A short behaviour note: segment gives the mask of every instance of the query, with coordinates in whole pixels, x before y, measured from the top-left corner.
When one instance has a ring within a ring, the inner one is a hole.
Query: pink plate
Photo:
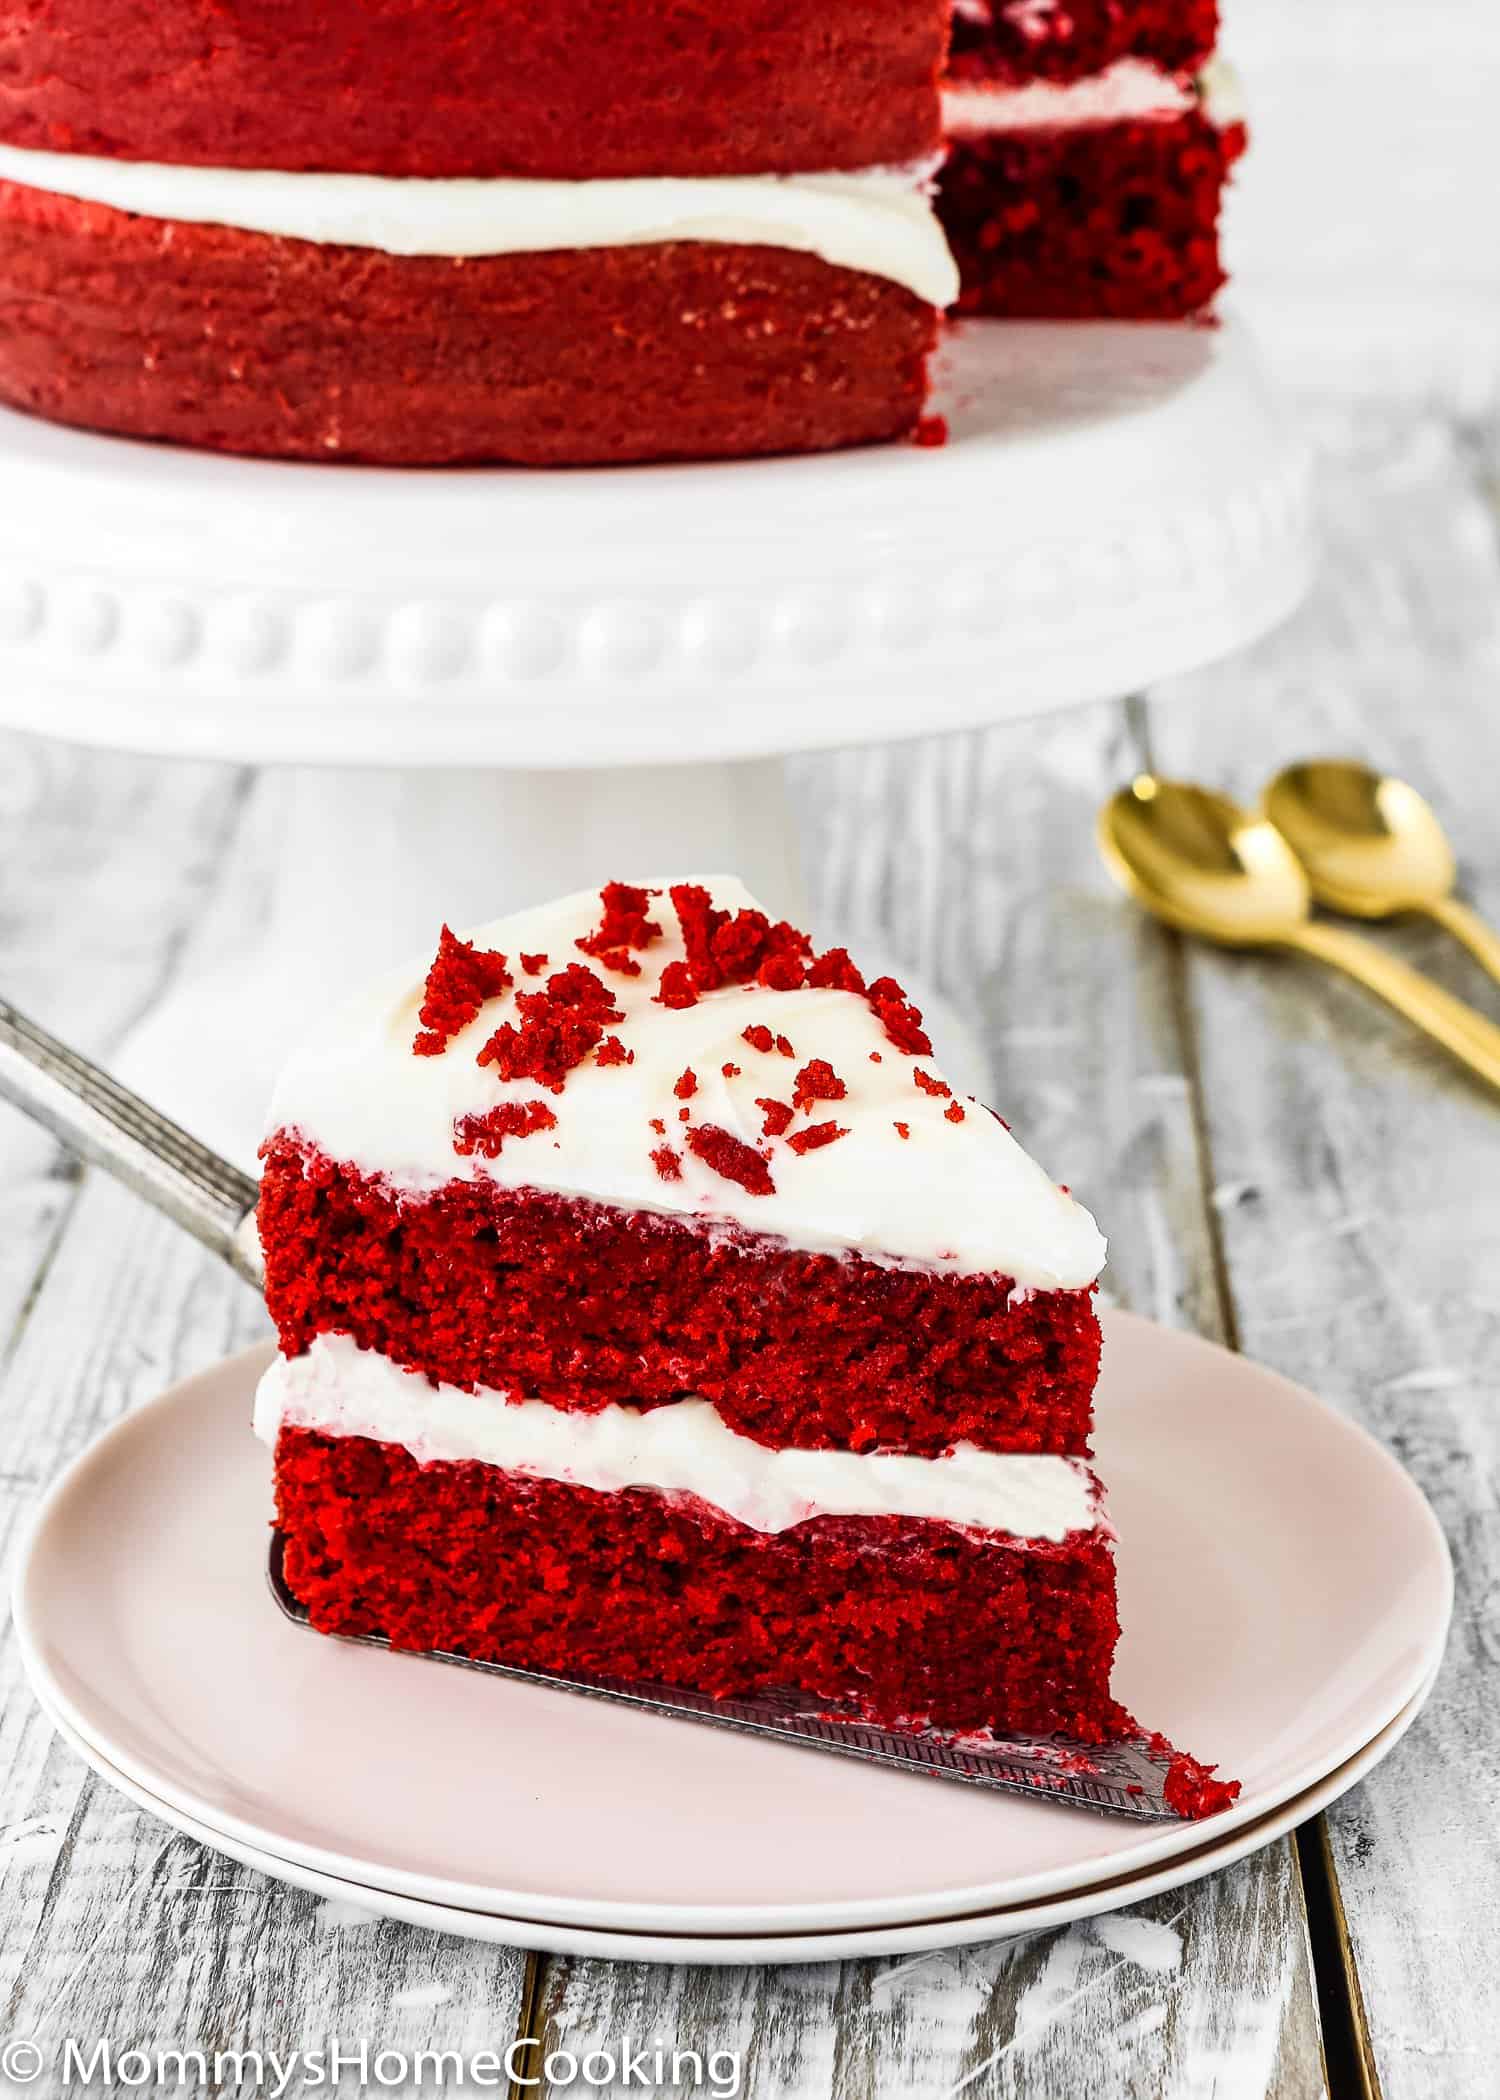
[[[1341,1796],[1393,1749],[1414,1722],[1432,1689],[1435,1677],[1356,1756],[1266,1817],[1155,1868],[1021,1906],[942,1919],[821,1933],[773,1934],[764,1937],[653,1934],[546,1923],[436,1904],[321,1873],[225,1836],[131,1782],[54,1713],[47,1714],[62,1737],[103,1779],[148,1812],[200,1842],[268,1876],[359,1912],[494,1944],[585,1957],[702,1965],[801,1963],[929,1952],[1002,1940],[1108,1912],[1204,1878],[1282,1836]]]
[[[1244,1781],[1241,1801],[1211,1825],[1146,1825],[886,1772],[311,1635],[283,1620],[266,1590],[267,1455],[248,1433],[251,1390],[267,1353],[257,1349],[182,1384],[112,1428],[48,1495],[18,1564],[13,1609],[23,1654],[45,1705],[130,1782],[234,1843],[333,1877],[430,1902],[546,1923],[659,1934],[823,1932],[1007,1908],[1147,1870],[1261,1820],[1354,1757],[1414,1699],[1439,1662],[1451,1607],[1452,1571],[1438,1525],[1410,1478],[1366,1434],[1287,1381],[1200,1341],[1109,1313],[1096,1447],[1120,1539],[1122,1641],[1116,1689],[1141,1720]]]

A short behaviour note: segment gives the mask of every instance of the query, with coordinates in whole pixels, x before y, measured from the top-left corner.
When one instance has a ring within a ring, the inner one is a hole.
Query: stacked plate
[[[171,1390],[115,1427],[71,1468],[45,1501],[17,1569],[14,1618],[36,1697],[61,1733],[108,1782],[170,1825],[274,1877],[394,1918],[520,1947],[673,1962],[809,1961],[994,1940],[1122,1906],[1208,1874],[1275,1838],[1337,1797],[1392,1748],[1419,1713],[1439,1665],[1451,1607],[1451,1568],[1438,1524],[1408,1476],[1366,1434],[1284,1380],[1201,1342],[1110,1313],[1095,1440],[1119,1538],[1122,1640],[1115,1689],[1141,1719],[1244,1782],[1233,1809],[1202,1824],[1141,1823],[861,1765],[310,1634],[282,1617],[266,1586],[269,1457],[248,1433],[251,1392],[266,1355],[255,1350]]]

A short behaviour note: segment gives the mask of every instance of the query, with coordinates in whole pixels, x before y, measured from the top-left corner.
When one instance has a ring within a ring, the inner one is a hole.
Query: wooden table
[[[684,1970],[517,1955],[368,1919],[263,1880],[135,1812],[59,1745],[26,1694],[13,1644],[0,1651],[0,2029],[44,2042],[110,2033],[119,2045],[282,2048],[333,2032],[395,2048],[503,2049],[517,2033],[585,2047],[623,2034],[743,2052],[745,2093],[784,2100],[1213,2095],[1229,2100],[1384,2092],[1388,2100],[1494,2100],[1500,2000],[1493,1906],[1500,1891],[1500,1412],[1500,1106],[1358,992],[1301,964],[1202,953],[1142,922],[1108,887],[1090,838],[1096,804],[1144,762],[1246,792],[1292,755],[1363,751],[1423,784],[1457,834],[1470,895],[1500,919],[1500,552],[1481,444],[1437,418],[1411,414],[1328,428],[1331,554],[1317,598],[1290,630],[1240,660],[1134,701],[997,733],[799,764],[820,916],[879,927],[969,1011],[993,1054],[995,1098],[1051,1169],[1086,1195],[1112,1235],[1109,1288],[1122,1303],[1243,1347],[1366,1422],[1415,1473],[1441,1514],[1458,1564],[1459,1619],[1439,1689],[1413,1736],[1327,1818],[1211,1880],[1139,1907],[1158,1932],[1124,1935],[1107,1919],[950,1955],[794,1969]],[[0,985],[24,1010],[103,1055],[182,973],[230,951],[263,907],[273,808],[249,773],[86,756],[32,742],[0,741]],[[104,1423],[264,1330],[258,1303],[194,1247],[6,1113],[0,1116],[0,1522],[9,1538],[46,1482]],[[1497,1009],[1500,999],[1441,935],[1412,927],[1384,937],[1455,989]]]

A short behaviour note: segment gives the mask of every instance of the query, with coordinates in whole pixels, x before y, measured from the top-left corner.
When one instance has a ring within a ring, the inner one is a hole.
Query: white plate
[[[235,1840],[160,1801],[120,1773],[56,1714],[47,1713],[62,1737],[106,1781],[149,1813],[269,1877],[366,1913],[499,1945],[584,1957],[708,1965],[798,1963],[935,1951],[1016,1937],[1136,1903],[1214,1873],[1285,1834],[1342,1795],[1392,1749],[1413,1723],[1433,1688],[1435,1676],[1384,1730],[1354,1758],[1272,1815],[1160,1868],[1034,1904],[941,1920],[839,1932],[752,1937],[618,1933],[521,1919],[433,1904],[318,1872]]]
[[[1440,1660],[1451,1606],[1452,1572],[1438,1524],[1411,1481],[1372,1439],[1292,1384],[1205,1343],[1109,1313],[1096,1445],[1120,1536],[1122,1640],[1116,1688],[1143,1721],[1243,1781],[1241,1800],[1212,1825],[1145,1825],[882,1771],[318,1637],[285,1622],[265,1591],[268,1456],[248,1433],[251,1388],[267,1353],[254,1350],[168,1392],[109,1431],[52,1489],[18,1562],[13,1611],[26,1665],[50,1709],[151,1795],[241,1844],[330,1875],[436,1903],[594,1929],[763,1935],[896,1923],[1011,1907],[1143,1871],[1256,1823],[1352,1758],[1414,1698]]]

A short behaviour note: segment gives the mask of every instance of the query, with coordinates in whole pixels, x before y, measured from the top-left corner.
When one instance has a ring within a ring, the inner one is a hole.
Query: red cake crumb
[[[868,1055],[870,1062],[878,1064],[883,1062],[882,1054],[876,1051],[872,1051]]]
[[[912,433],[912,441],[918,446],[924,448],[941,448],[948,443],[950,434],[948,420],[940,414],[927,414],[920,417]]]
[[[796,1055],[795,1049],[788,1037],[783,1034],[777,1034],[774,1039],[777,1052],[782,1056],[789,1059],[794,1059]]]
[[[753,1024],[742,1030],[742,1039],[753,1048],[768,1054],[773,1049],[773,1038],[772,1031],[762,1024]]]
[[[1146,1737],[1148,1747],[1154,1755],[1171,1758],[1164,1784],[1164,1797],[1167,1805],[1181,1818],[1195,1820],[1216,1814],[1232,1805],[1242,1790],[1239,1781],[1223,1781],[1213,1778],[1218,1766],[1203,1764],[1188,1754],[1179,1752],[1166,1738],[1156,1732]]]
[[[634,1052],[626,1048],[617,1036],[610,1035],[605,1037],[599,1046],[596,1056],[596,1064],[607,1067],[634,1064]]]
[[[650,1128],[659,1135],[665,1136],[666,1130],[666,1124],[662,1119],[656,1118],[650,1118]]]
[[[932,1054],[932,1042],[921,1026],[922,1014],[908,999],[897,981],[888,976],[877,980],[868,988],[868,1003],[884,1026],[888,1039],[909,1055]]]
[[[914,1084],[925,1093],[936,1098],[950,1098],[952,1090],[949,1085],[919,1068],[914,1068],[912,1075]]]
[[[1032,318],[1175,319],[1205,310],[1223,283],[1217,228],[1221,197],[1231,169],[1246,143],[1243,125],[1219,129],[1197,108],[1175,118],[1121,122],[1069,131],[1031,131],[955,139],[940,179],[937,207],[963,279],[959,313]]]
[[[623,1020],[623,1012],[614,1003],[613,994],[594,973],[582,964],[571,964],[548,979],[545,993],[518,993],[516,1004],[523,1017],[521,1028],[503,1022],[479,1052],[477,1061],[482,1067],[493,1065],[502,1079],[530,1078],[555,1093],[561,1093],[567,1076],[602,1041],[606,1023]]]
[[[733,913],[714,905],[708,891],[698,884],[677,884],[670,891],[687,952],[685,969],[697,997],[731,984],[757,982],[769,989],[787,991],[799,989],[806,980],[806,958],[812,953],[809,937],[786,922],[771,922],[764,912],[749,908]]]
[[[578,940],[575,945],[621,975],[639,976],[640,966],[629,951],[646,949],[662,932],[660,924],[647,917],[653,891],[621,882],[608,882],[600,891],[603,914],[600,926],[591,934]]]
[[[454,1385],[527,1391],[556,1405],[594,1409],[611,1401],[649,1407],[695,1392],[712,1401],[733,1429],[767,1444],[938,1454],[965,1440],[994,1451],[1086,1452],[1101,1339],[1090,1290],[1013,1293],[1013,1279],[882,1267],[861,1257],[794,1250],[772,1235],[705,1229],[691,1220],[645,1211],[624,1214],[563,1196],[456,1180],[427,1196],[400,1192],[281,1133],[265,1147],[259,1219],[267,1266],[267,1299],[285,1354],[300,1354],[318,1333],[339,1332],[409,1368]]]
[[[945,1119],[952,1123],[962,1123],[966,1118],[966,1111],[960,1103],[955,1099],[945,1111]]]
[[[285,1578],[322,1632],[383,1635],[400,1649],[441,1648],[518,1667],[653,1679],[725,1696],[791,1686],[884,1723],[1066,1734],[1092,1743],[1116,1737],[1125,1718],[1109,1696],[1108,1676],[1118,1631],[1109,1545],[1095,1532],[1022,1548],[1005,1536],[899,1517],[818,1517],[779,1533],[758,1533],[691,1498],[634,1489],[613,1495],[470,1463],[419,1464],[401,1447],[286,1427],[276,1448],[277,1520],[286,1537]]]
[[[498,1158],[507,1137],[525,1137],[556,1126],[557,1118],[551,1109],[539,1101],[521,1103],[507,1101],[483,1113],[464,1116],[454,1125],[454,1151],[467,1158],[477,1152],[490,1159]]]
[[[799,1111],[807,1109],[814,1101],[823,1100],[836,1101],[847,1097],[847,1087],[826,1059],[813,1059],[799,1071],[796,1078],[793,1099],[794,1108]]]
[[[764,1111],[763,1136],[778,1137],[786,1132],[794,1118],[794,1111],[791,1105],[771,1097],[757,1097],[756,1105]]]
[[[910,1128],[908,1124],[902,1121],[895,1121],[894,1127],[902,1139],[906,1140],[910,1138]]]
[[[923,410],[938,313],[894,281],[770,245],[687,241],[477,257],[415,256],[155,219],[0,181],[0,402],[64,423],[235,454],[334,462],[430,467],[502,461],[532,467],[803,453],[888,441],[906,433]],[[285,107],[283,64],[262,62],[266,80]]]
[[[741,1076],[741,1067],[733,1062],[725,1062],[721,1068],[722,1076],[729,1079]]]
[[[547,965],[550,958],[544,953],[528,954],[523,952],[520,957],[523,972],[530,976],[537,976]]]
[[[666,1181],[681,1181],[681,1164],[680,1155],[673,1149],[665,1144],[651,1151],[650,1158],[659,1176]]]
[[[686,1068],[675,1083],[673,1089],[674,1095],[679,1099],[684,1101],[693,1097],[697,1090],[696,1076],[692,1068]]]
[[[814,958],[808,972],[808,983],[812,988],[845,990],[855,994],[863,994],[866,989],[865,979],[844,948],[831,948]]]
[[[670,1009],[683,1010],[699,1003],[691,969],[684,961],[672,961],[663,971],[656,997],[657,1002]]]
[[[738,1184],[754,1195],[775,1194],[775,1185],[765,1159],[751,1147],[720,1126],[705,1123],[689,1131],[686,1140],[689,1150],[719,1175]]]
[[[789,1148],[800,1155],[822,1148],[849,1135],[848,1129],[830,1120],[810,1126],[787,1138]]]
[[[415,1056],[442,1055],[450,1039],[475,1019],[485,1003],[502,994],[513,983],[504,954],[476,949],[473,944],[456,938],[446,924],[442,927],[437,954],[428,972],[419,1017],[421,1028],[412,1045]]]

